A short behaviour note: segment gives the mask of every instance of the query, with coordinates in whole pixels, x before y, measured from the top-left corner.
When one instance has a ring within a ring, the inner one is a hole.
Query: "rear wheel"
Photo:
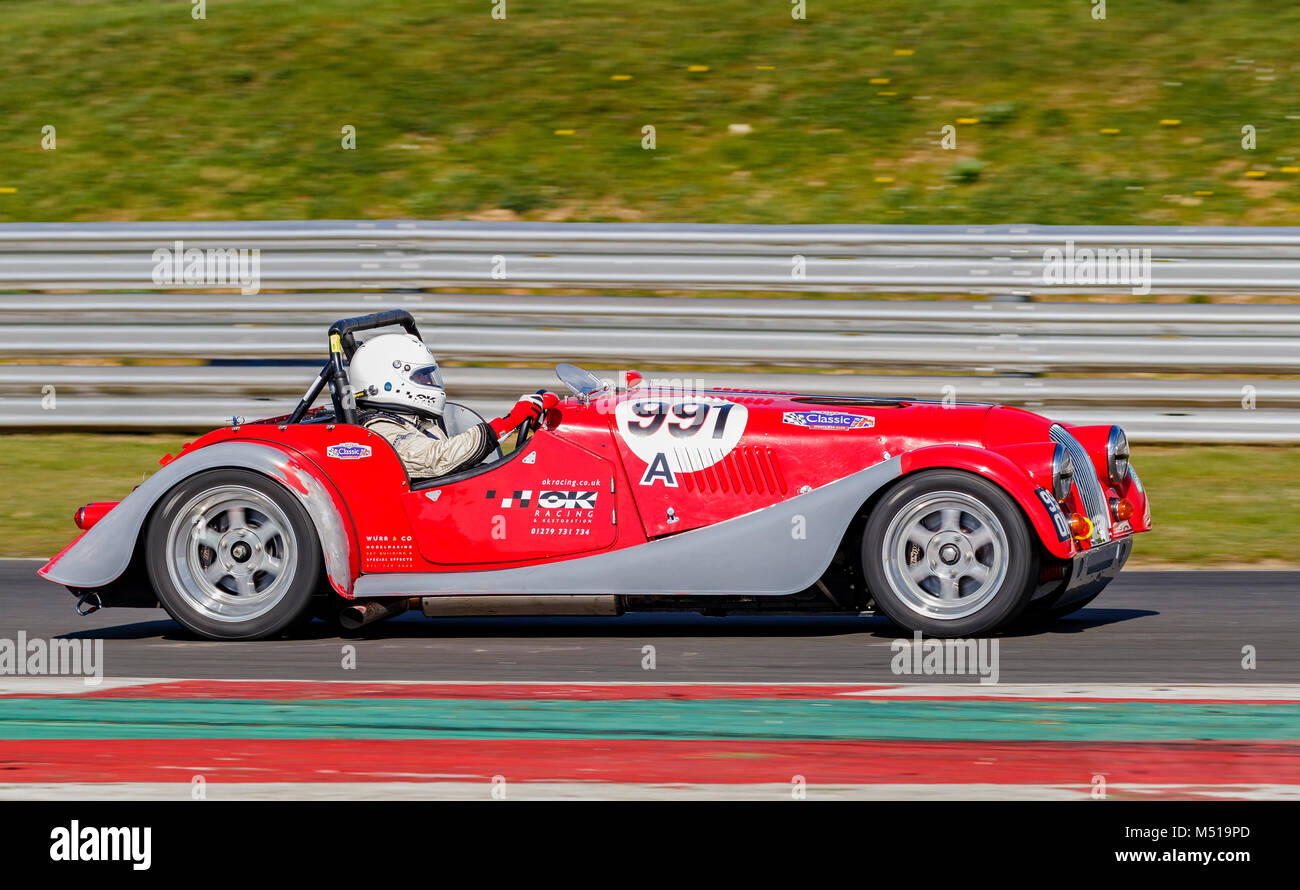
[[[942,637],[976,636],[991,633],[1017,616],[1028,602],[1037,573],[1037,553],[1026,523],[1014,501],[997,486],[973,474],[957,471],[926,471],[899,483],[872,510],[863,537],[862,556],[867,585],[880,612],[902,628]]]
[[[261,474],[245,470],[223,469],[200,473],[180,483],[163,498],[148,527],[146,558],[150,577],[160,602],[175,621],[198,635],[218,640],[250,640],[270,636],[291,627],[308,609],[321,577],[320,546],[310,518],[300,502],[281,486]]]

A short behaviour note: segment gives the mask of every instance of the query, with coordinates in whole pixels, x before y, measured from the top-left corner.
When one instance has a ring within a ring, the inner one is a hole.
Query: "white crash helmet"
[[[357,401],[371,407],[387,407],[402,411],[413,411],[434,416],[442,416],[446,399],[441,374],[433,354],[419,338],[407,333],[390,333],[376,336],[365,341],[356,349],[349,363],[348,374]]]

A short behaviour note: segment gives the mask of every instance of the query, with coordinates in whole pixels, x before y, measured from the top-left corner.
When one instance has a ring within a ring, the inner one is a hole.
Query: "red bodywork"
[[[457,571],[507,568],[591,555],[706,526],[764,508],[895,457],[904,475],[932,468],[964,469],[996,482],[1020,504],[1048,553],[1065,560],[1090,547],[1086,540],[1062,539],[1036,491],[1051,487],[1051,421],[1026,411],[978,405],[834,399],[785,394],[715,390],[700,393],[632,391],[601,396],[588,404],[576,398],[563,400],[517,454],[482,472],[450,481],[413,485],[387,440],[365,428],[343,424],[258,422],[216,430],[185,447],[187,452],[231,440],[258,441],[289,452],[297,466],[317,475],[334,496],[353,543],[352,573]],[[1094,457],[1106,497],[1131,501],[1133,518],[1114,527],[1115,540],[1150,527],[1150,515],[1145,493],[1133,475],[1117,490],[1106,481],[1105,440],[1110,427],[1067,427]],[[1066,515],[1084,510],[1077,487],[1061,506]],[[340,594],[351,595],[350,586],[335,582]]]

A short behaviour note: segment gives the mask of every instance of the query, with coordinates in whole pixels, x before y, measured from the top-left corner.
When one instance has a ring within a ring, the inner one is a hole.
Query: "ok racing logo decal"
[[[501,498],[500,507],[505,508],[517,507],[526,508],[532,506],[542,510],[568,509],[573,510],[591,510],[595,508],[598,491],[540,490],[534,505],[532,490],[515,490],[508,496]],[[494,499],[498,496],[495,489],[486,492],[486,499]]]
[[[327,447],[326,454],[329,458],[343,459],[347,460],[367,458],[371,456],[372,450],[370,446],[354,442],[342,442]]]
[[[844,430],[867,429],[875,426],[875,417],[850,413],[819,411],[795,411],[783,413],[783,423],[810,429],[829,430]]]
[[[598,493],[594,491],[583,492],[575,491],[543,491],[538,497],[538,507],[544,509],[576,509],[589,510],[594,509]]]
[[[736,447],[745,430],[748,412],[744,405],[713,397],[681,396],[675,397],[633,399],[620,403],[615,408],[615,428],[632,453],[648,465],[640,480],[641,485],[663,484],[668,487],[677,487],[677,474],[702,470],[720,461]]]
[[[501,491],[500,508],[524,508],[524,520],[527,526],[527,534],[535,536],[551,536],[567,538],[590,537],[597,525],[596,514],[599,481],[592,479],[553,478],[540,481],[542,485],[564,485],[570,487],[538,490],[534,498],[534,490]],[[491,502],[499,498],[497,490],[488,490],[485,498]],[[501,537],[505,537],[503,515],[494,518],[503,523]]]

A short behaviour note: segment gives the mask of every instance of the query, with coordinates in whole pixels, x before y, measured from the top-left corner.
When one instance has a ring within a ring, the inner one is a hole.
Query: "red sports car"
[[[72,589],[82,612],[106,606],[162,606],[179,624],[204,637],[230,640],[263,638],[319,616],[351,628],[416,607],[428,615],[617,614],[629,610],[873,612],[904,628],[947,637],[986,635],[1020,618],[1062,616],[1092,600],[1123,567],[1134,535],[1151,527],[1150,507],[1119,426],[1067,426],[1022,410],[988,405],[727,390],[648,389],[629,373],[616,386],[570,364],[556,370],[571,392],[534,427],[522,426],[508,455],[498,452],[473,468],[430,480],[412,480],[386,439],[357,424],[346,368],[359,332],[397,324],[419,337],[411,315],[397,310],[336,322],[330,329],[331,357],[292,414],[214,430],[190,444],[120,502],[89,503],[76,514],[83,534],[39,570],[42,577]],[[443,421],[452,433],[481,421],[468,408],[448,404]],[[333,406],[311,407],[328,384]]]

